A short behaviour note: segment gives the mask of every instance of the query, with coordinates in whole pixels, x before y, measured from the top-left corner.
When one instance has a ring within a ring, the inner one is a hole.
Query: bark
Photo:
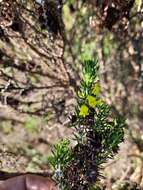
[[[52,9],[56,9],[55,13],[50,14],[50,4],[46,13],[52,16],[44,19],[42,12],[42,6],[34,1],[8,0],[2,0],[0,3],[0,113],[0,117],[15,120],[24,123],[27,119],[24,114],[40,116],[48,112],[51,106],[49,103],[51,100],[51,94],[56,94],[56,90],[64,91],[67,86],[68,88],[68,77],[64,65],[62,55],[63,57],[64,43],[62,33],[64,30],[62,22],[61,13],[58,14],[58,20],[56,20],[57,7],[53,0]],[[12,173],[0,172],[0,190],[56,190],[58,189],[54,181],[50,179],[48,173],[41,173],[37,174],[27,173]],[[49,90],[51,92],[48,97]],[[31,111],[29,111],[29,107],[31,107]]]

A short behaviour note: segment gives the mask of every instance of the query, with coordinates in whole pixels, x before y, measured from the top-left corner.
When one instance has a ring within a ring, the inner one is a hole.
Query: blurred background
[[[76,104],[76,92],[80,83],[83,58],[93,58],[98,59],[100,70],[99,76],[102,94],[103,99],[109,104],[116,115],[122,115],[126,118],[127,126],[125,133],[125,141],[121,145],[119,153],[115,158],[106,164],[102,172],[105,178],[101,179],[101,183],[106,185],[107,189],[128,189],[122,182],[127,181],[139,184],[143,189],[143,4],[142,0],[110,1],[77,0],[57,1],[47,0],[47,5],[40,1],[20,1],[2,0],[0,3],[0,108],[0,164],[1,170],[12,171],[41,171],[49,169],[47,158],[51,151],[52,146],[60,139],[66,137],[72,138],[72,131],[68,126],[70,121],[69,117],[74,113],[74,107]]]

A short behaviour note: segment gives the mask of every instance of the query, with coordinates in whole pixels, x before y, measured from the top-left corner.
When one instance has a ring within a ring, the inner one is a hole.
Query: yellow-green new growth
[[[97,107],[96,106],[101,104],[102,102],[102,100],[101,99],[97,99],[93,96],[89,95],[87,98],[89,106],[93,108]]]
[[[83,117],[87,116],[88,114],[89,116],[89,109],[84,103],[82,106],[81,104],[79,115]]]
[[[99,83],[96,83],[92,88],[92,94],[98,96],[99,96],[100,92],[100,87]]]

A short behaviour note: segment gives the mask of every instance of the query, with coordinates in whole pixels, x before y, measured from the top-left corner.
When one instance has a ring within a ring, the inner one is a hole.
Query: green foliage
[[[75,110],[75,115],[72,116],[71,121],[71,127],[75,128],[74,137],[75,142],[76,140],[76,145],[72,148],[69,147],[70,142],[67,140],[63,140],[58,144],[54,146],[53,155],[49,159],[50,162],[55,171],[55,178],[60,185],[60,189],[100,189],[93,186],[97,181],[100,175],[99,171],[101,164],[106,162],[108,159],[113,157],[115,153],[117,153],[119,148],[119,144],[124,140],[124,132],[125,122],[123,118],[116,118],[112,116],[109,106],[101,99],[100,94],[100,89],[99,80],[97,75],[99,68],[98,62],[94,60],[85,60],[83,67],[83,79],[79,90],[77,93],[77,106]]]
[[[70,143],[71,142],[67,139],[64,139],[59,142],[59,143],[54,146],[52,153],[54,154],[48,157],[49,164],[53,167],[54,171],[54,177],[59,184],[59,185],[62,189],[66,189],[66,187],[64,183],[63,178],[64,177],[63,172],[64,168],[68,166],[71,161],[72,161],[73,157],[72,153],[69,147]]]
[[[86,60],[84,63],[83,72],[83,82],[81,86],[81,88],[85,86],[90,89],[91,91],[90,86],[95,80],[97,76],[97,74],[96,76],[98,68],[97,61],[90,60]]]
[[[53,152],[53,156],[51,156],[48,158],[49,162],[53,167],[54,169],[58,169],[60,167],[61,170],[65,169],[63,168],[66,167],[71,160],[72,159],[71,154],[70,148],[69,147],[70,141],[67,139],[63,139],[63,140],[54,146]]]

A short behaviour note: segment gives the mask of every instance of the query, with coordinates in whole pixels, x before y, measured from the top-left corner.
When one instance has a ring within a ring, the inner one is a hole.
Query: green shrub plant
[[[100,178],[101,174],[100,173],[103,163],[107,162],[108,159],[113,157],[119,150],[119,144],[124,141],[124,136],[125,120],[121,117],[114,117],[109,106],[101,99],[100,93],[100,89],[98,73],[99,68],[98,61],[94,60],[85,60],[83,66],[82,80],[79,91],[77,93],[77,105],[75,109],[75,113],[71,117],[70,127],[73,127],[75,129],[74,135],[75,145],[71,146],[69,139],[64,139],[54,146],[53,152],[52,156],[49,157],[49,161],[52,166],[54,170],[54,177],[59,185],[60,189],[65,190],[81,190],[96,189],[95,185]]]

